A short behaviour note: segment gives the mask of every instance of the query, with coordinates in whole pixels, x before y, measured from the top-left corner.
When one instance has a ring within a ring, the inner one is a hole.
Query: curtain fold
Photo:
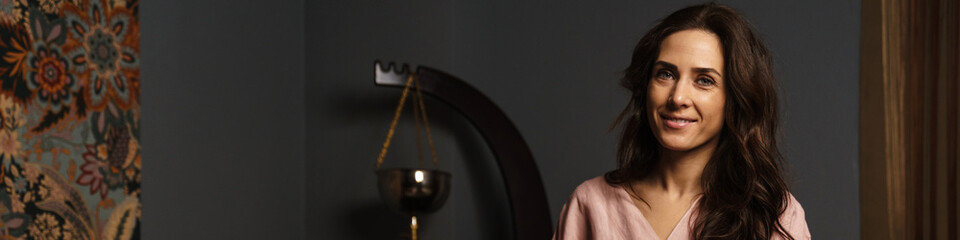
[[[958,118],[958,71],[960,67],[958,63],[958,33],[960,29],[960,4],[951,0],[915,0],[906,2],[905,7],[900,9],[906,21],[906,34],[901,35],[904,40],[903,51],[906,88],[905,131],[908,144],[905,149],[907,164],[907,236],[911,239],[957,239],[960,228],[957,221],[957,204]]]
[[[863,0],[862,4],[860,148],[861,179],[861,231],[863,239],[958,239],[960,232],[958,205],[958,164],[960,160],[958,134],[960,103],[958,96],[960,89],[960,5],[957,0],[889,0],[871,1]]]

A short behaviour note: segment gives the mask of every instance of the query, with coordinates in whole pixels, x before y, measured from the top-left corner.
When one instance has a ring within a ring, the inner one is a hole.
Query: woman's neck
[[[705,167],[712,157],[717,146],[718,138],[713,138],[703,145],[687,151],[674,151],[663,148],[660,149],[659,171],[650,177],[651,183],[670,198],[679,199],[691,197],[702,193],[701,178]]]

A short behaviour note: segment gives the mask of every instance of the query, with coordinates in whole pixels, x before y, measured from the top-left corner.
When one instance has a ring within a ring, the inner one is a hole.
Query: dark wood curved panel
[[[507,189],[514,224],[515,236],[517,240],[548,239],[552,237],[552,224],[549,207],[543,183],[538,169],[528,146],[515,126],[500,108],[481,92],[458,78],[438,70],[421,66],[416,70],[420,80],[421,91],[446,103],[464,115],[478,130],[494,154]],[[380,63],[376,61],[376,84],[380,86],[404,87],[409,71],[406,65],[394,72],[392,64],[385,69],[381,67]]]

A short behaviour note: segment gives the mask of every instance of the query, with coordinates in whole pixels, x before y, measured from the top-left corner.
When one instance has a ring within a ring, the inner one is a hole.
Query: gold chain
[[[415,94],[413,95],[414,103],[413,112],[414,116],[416,141],[417,156],[418,164],[418,168],[423,168],[423,161],[422,146],[420,125],[420,106],[416,103],[419,102],[419,96]],[[416,84],[417,80],[413,83]]]
[[[400,116],[410,89],[411,85],[416,85],[416,92],[414,98],[415,103],[414,110],[416,126],[418,159],[419,165],[422,169],[422,155],[420,152],[420,140],[419,119],[423,120],[424,126],[426,133],[433,160],[434,167],[438,167],[436,153],[427,117],[424,103],[420,88],[419,80],[414,73],[410,73],[407,80],[399,102],[389,128],[388,133],[377,160],[376,167],[379,168],[382,164],[385,157],[393,136]]]
[[[422,95],[420,89],[420,83],[418,77],[415,81],[417,98],[420,106],[420,112],[422,116],[421,118],[424,123],[428,141],[434,166],[436,169],[438,166],[437,157],[431,131],[430,132],[429,122],[426,113],[425,106]]]

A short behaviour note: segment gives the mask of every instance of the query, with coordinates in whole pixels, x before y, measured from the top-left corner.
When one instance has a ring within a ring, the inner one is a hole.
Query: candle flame
[[[410,227],[411,231],[411,240],[417,240],[417,221],[416,216],[412,216],[411,219],[411,223]]]
[[[422,183],[424,179],[424,175],[422,171],[418,170],[415,173],[415,181],[418,183]]]

